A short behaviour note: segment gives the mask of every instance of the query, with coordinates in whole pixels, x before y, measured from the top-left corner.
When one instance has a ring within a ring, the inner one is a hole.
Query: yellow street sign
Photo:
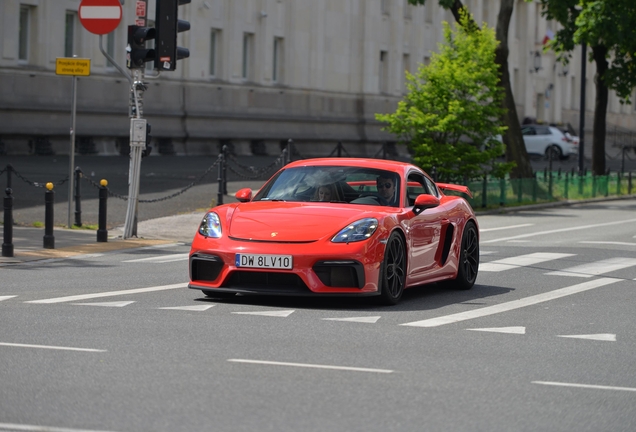
[[[56,75],[90,76],[90,64],[91,60],[83,58],[56,58]]]

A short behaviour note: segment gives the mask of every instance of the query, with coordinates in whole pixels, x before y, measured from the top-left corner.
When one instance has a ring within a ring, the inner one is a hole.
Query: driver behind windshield
[[[376,181],[377,190],[379,195],[387,201],[391,206],[395,206],[397,201],[396,199],[395,186],[394,178],[378,177]]]
[[[338,201],[337,193],[333,184],[326,184],[328,185],[323,185],[317,188],[313,198],[314,201],[327,201],[325,202],[333,201]]]

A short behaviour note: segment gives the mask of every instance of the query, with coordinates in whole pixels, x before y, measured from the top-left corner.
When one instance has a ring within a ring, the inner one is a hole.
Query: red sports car
[[[405,288],[440,281],[459,289],[469,289],[475,284],[479,262],[479,230],[474,212],[465,199],[456,195],[444,195],[444,189],[471,194],[466,186],[436,183],[421,169],[409,163],[381,160],[350,158],[322,158],[292,162],[281,169],[254,195],[249,188],[236,192],[238,202],[212,208],[205,215],[193,240],[189,260],[190,288],[201,290],[205,295],[217,298],[243,294],[363,296],[379,296],[384,304],[397,304]]]

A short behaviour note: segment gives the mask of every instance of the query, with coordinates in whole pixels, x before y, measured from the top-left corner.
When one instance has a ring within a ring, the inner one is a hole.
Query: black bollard
[[[222,205],[223,203],[223,177],[224,156],[222,152],[218,157],[219,166],[218,169],[218,176],[217,178],[218,184],[217,205]]]
[[[100,182],[101,187],[99,189],[99,206],[98,223],[97,238],[97,242],[107,242],[108,231],[107,230],[107,203],[108,193],[107,184],[108,184],[107,180],[103,179]]]
[[[14,247],[12,243],[13,226],[12,211],[13,204],[12,189],[7,187],[5,190],[6,195],[4,198],[4,241],[2,245],[2,257],[14,257]]]
[[[45,193],[45,234],[43,238],[43,248],[48,249],[55,249],[55,239],[53,234],[54,216],[54,196],[55,192],[52,190],[54,185],[50,182],[45,185],[47,190]]]
[[[75,176],[74,186],[75,212],[74,211],[75,219],[75,226],[82,227],[81,210],[81,194],[80,181],[82,174],[80,167],[76,167],[74,172]]]

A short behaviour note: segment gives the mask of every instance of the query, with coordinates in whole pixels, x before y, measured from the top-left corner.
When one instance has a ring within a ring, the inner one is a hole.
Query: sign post
[[[77,90],[77,76],[90,76],[90,59],[82,59],[74,57],[72,58],[56,58],[56,75],[68,75],[72,76],[72,101],[71,116],[70,139],[69,162],[69,186],[68,209],[68,228],[72,228],[71,221],[71,212],[73,200],[74,176],[75,135],[76,125],[76,112]]]

